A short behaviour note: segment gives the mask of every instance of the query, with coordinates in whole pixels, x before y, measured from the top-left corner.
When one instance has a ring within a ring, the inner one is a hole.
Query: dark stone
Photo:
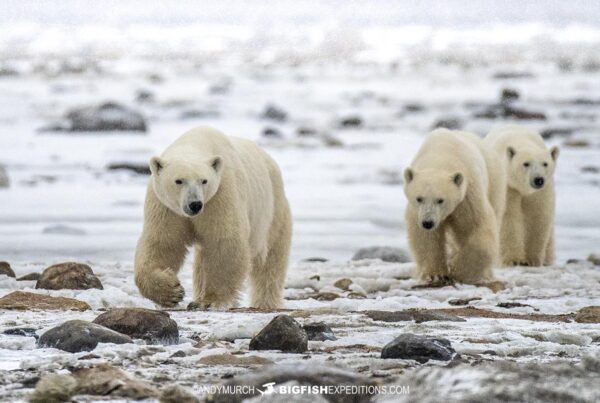
[[[361,117],[359,116],[347,116],[349,117],[342,118],[339,123],[340,127],[345,128],[353,128],[360,127],[363,125],[363,121]]]
[[[318,133],[316,129],[309,127],[298,127],[296,130],[296,134],[299,136],[304,137],[308,137],[317,135],[317,133]]]
[[[277,385],[293,382],[301,385],[316,386],[329,386],[350,389],[354,386],[358,386],[362,388],[355,388],[355,393],[342,393],[323,395],[318,395],[332,403],[370,403],[373,396],[368,391],[378,384],[377,380],[367,378],[338,368],[324,366],[313,363],[301,363],[299,364],[277,365],[267,366],[259,371],[237,375],[223,384],[223,390],[234,390],[238,386],[243,386],[237,394],[225,393],[217,393],[211,397],[214,403],[240,403],[254,395],[258,396],[260,392],[265,390],[265,384],[274,383],[275,392],[277,392]]]
[[[262,118],[276,121],[283,122],[287,120],[288,116],[287,112],[281,108],[274,105],[267,105],[261,115]]]
[[[448,300],[448,304],[455,306],[459,306],[470,305],[468,304],[472,301],[481,300],[481,298],[479,297],[472,297],[470,298],[458,299],[454,299]]]
[[[439,311],[429,310],[407,309],[409,310],[397,311],[382,311],[374,310],[360,311],[373,320],[387,322],[411,321],[413,320],[418,323],[430,321],[445,321],[464,322],[464,319],[456,315]]]
[[[320,257],[310,257],[305,259],[302,261],[309,262],[327,262],[328,260],[328,259]]]
[[[47,267],[42,273],[36,285],[36,289],[48,289],[52,290],[69,289],[75,289],[82,290],[95,288],[96,289],[103,289],[101,282],[94,274],[89,265],[73,262],[66,262]]]
[[[386,262],[403,263],[411,262],[407,253],[402,249],[393,247],[385,246],[372,246],[374,247],[361,248],[353,255],[352,260],[375,259],[379,259]]]
[[[544,139],[549,139],[555,137],[566,137],[571,135],[575,132],[575,128],[549,128],[541,131],[540,134]]]
[[[137,174],[144,175],[150,175],[151,173],[150,169],[147,163],[128,163],[112,163],[107,166],[107,170],[125,170],[133,172]]]
[[[174,344],[178,343],[179,339],[178,325],[170,316],[167,312],[141,308],[114,308],[98,316],[93,322],[133,338],[138,338],[146,340],[152,343],[169,344]]]
[[[138,90],[136,93],[135,98],[136,102],[141,103],[151,103],[155,101],[155,98],[154,93],[148,90]]]
[[[531,305],[519,303],[520,302],[501,302],[496,304],[497,307],[509,309],[519,307],[531,307]]]
[[[326,323],[322,322],[315,322],[317,323],[304,324],[303,328],[307,334],[308,340],[314,341],[337,340],[332,330]]]
[[[262,132],[262,136],[266,137],[277,138],[283,138],[283,135],[280,130],[270,127],[265,127]]]
[[[42,274],[38,273],[34,272],[35,273],[29,273],[18,278],[17,277],[17,281],[37,281],[41,275]]]
[[[504,88],[501,93],[501,102],[511,102],[519,99],[520,95],[518,91],[513,89],[508,88]]]
[[[407,333],[401,335],[388,344],[382,349],[381,358],[389,358],[412,359],[424,363],[430,360],[448,361],[453,359],[458,356],[456,352],[452,347],[450,341],[446,339],[436,338],[431,338]]]
[[[478,112],[473,115],[475,118],[494,119],[504,119],[527,120],[546,120],[547,118],[545,114],[541,112],[532,111],[506,104],[490,105],[486,110]]]
[[[461,129],[464,125],[464,123],[461,119],[453,117],[449,117],[447,118],[443,118],[436,121],[435,121],[431,127],[431,131],[432,130],[439,128],[445,128],[451,130],[457,130]]]
[[[4,261],[0,261],[0,275],[5,275],[9,277],[15,278],[16,276],[9,263]]]
[[[286,352],[302,353],[308,349],[308,338],[305,331],[296,320],[287,315],[278,315],[251,340],[249,346],[250,350],[280,350]]]
[[[112,102],[107,102],[102,104],[94,106],[77,108],[68,111],[63,122],[51,125],[40,130],[47,131],[88,132],[134,131],[135,132],[145,132],[147,129],[146,121],[142,114],[125,106]]]
[[[37,329],[33,328],[11,328],[3,331],[2,333],[6,335],[20,336],[27,337],[33,337],[37,339],[40,337],[36,334]]]
[[[407,104],[404,106],[404,110],[407,112],[415,113],[417,112],[421,112],[425,110],[425,107],[421,104],[413,103],[415,104]]]
[[[72,320],[64,323],[47,331],[38,339],[38,347],[52,347],[73,353],[84,351],[92,351],[100,343],[108,343],[123,344],[132,342],[130,337],[116,332],[100,325],[85,321],[79,320]]]

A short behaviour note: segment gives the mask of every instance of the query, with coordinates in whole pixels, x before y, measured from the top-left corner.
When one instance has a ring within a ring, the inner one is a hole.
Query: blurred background
[[[294,216],[293,260],[315,257],[346,261],[358,248],[374,245],[406,246],[403,216],[402,170],[408,165],[427,131],[440,126],[473,131],[483,135],[496,126],[507,122],[524,124],[540,130],[549,143],[562,146],[557,175],[557,259],[583,258],[598,248],[600,237],[600,139],[600,7],[593,1],[353,1],[144,1],[138,0],[49,2],[4,0],[0,6],[0,260],[50,263],[70,259],[131,262],[141,228],[148,159],[193,126],[211,125],[229,134],[255,139],[281,164]]]

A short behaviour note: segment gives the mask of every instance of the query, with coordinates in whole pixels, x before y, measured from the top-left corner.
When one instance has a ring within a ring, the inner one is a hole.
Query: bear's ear
[[[560,151],[560,149],[556,146],[555,146],[551,148],[550,153],[553,160],[556,161],[559,155]]]
[[[149,163],[149,167],[152,174],[156,176],[158,175],[160,170],[164,167],[165,163],[160,157],[152,157]]]
[[[210,164],[213,169],[218,173],[219,173],[222,168],[223,164],[223,162],[222,157],[218,156],[214,156],[210,161]]]
[[[404,172],[404,175],[405,183],[409,183],[413,180],[414,176],[414,173],[411,168],[406,168]]]
[[[507,149],[507,155],[509,159],[511,159],[515,156],[516,152],[514,148],[510,146]]]
[[[464,180],[464,178],[462,174],[460,173],[455,173],[452,177],[452,181],[459,187],[461,186]]]

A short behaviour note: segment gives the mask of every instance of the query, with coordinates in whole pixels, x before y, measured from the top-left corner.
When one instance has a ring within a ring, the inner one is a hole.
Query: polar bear
[[[554,264],[554,229],[555,195],[553,176],[559,152],[559,147],[547,148],[541,136],[536,132],[523,126],[515,125],[508,125],[489,132],[484,141],[492,147],[505,162],[508,179],[506,191],[506,212],[501,222],[500,245],[502,264],[506,266],[519,265],[539,266]]]
[[[417,265],[417,276],[420,280],[431,281],[450,279],[472,284],[485,283],[494,279],[492,268],[497,262],[499,254],[499,222],[504,210],[504,189],[506,185],[506,176],[500,160],[492,150],[475,134],[438,128],[428,136],[409,167],[404,172],[404,188],[408,203],[405,214],[409,244]]]
[[[236,305],[245,279],[249,274],[251,285],[251,307],[273,309],[281,306],[289,253],[292,227],[290,209],[285,195],[281,173],[275,161],[251,141],[226,135],[212,128],[202,127],[187,131],[163,152],[162,156],[152,158],[150,162],[151,177],[148,185],[144,209],[144,224],[135,255],[135,281],[142,295],[165,307],[172,307],[183,299],[184,291],[176,277],[184,261],[188,247],[194,246],[195,256],[193,267],[194,299],[188,309],[221,309]]]

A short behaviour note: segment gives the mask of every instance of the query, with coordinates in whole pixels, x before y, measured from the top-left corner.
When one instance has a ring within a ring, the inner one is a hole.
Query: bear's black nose
[[[543,177],[537,177],[535,178],[534,179],[534,187],[538,188],[542,188],[544,186],[544,182],[545,182]]]
[[[422,224],[423,228],[428,229],[428,230],[433,228],[434,226],[434,222],[432,221],[423,221]]]
[[[203,203],[200,201],[196,201],[191,203],[188,205],[189,210],[194,214],[196,214],[200,212],[203,206]]]

